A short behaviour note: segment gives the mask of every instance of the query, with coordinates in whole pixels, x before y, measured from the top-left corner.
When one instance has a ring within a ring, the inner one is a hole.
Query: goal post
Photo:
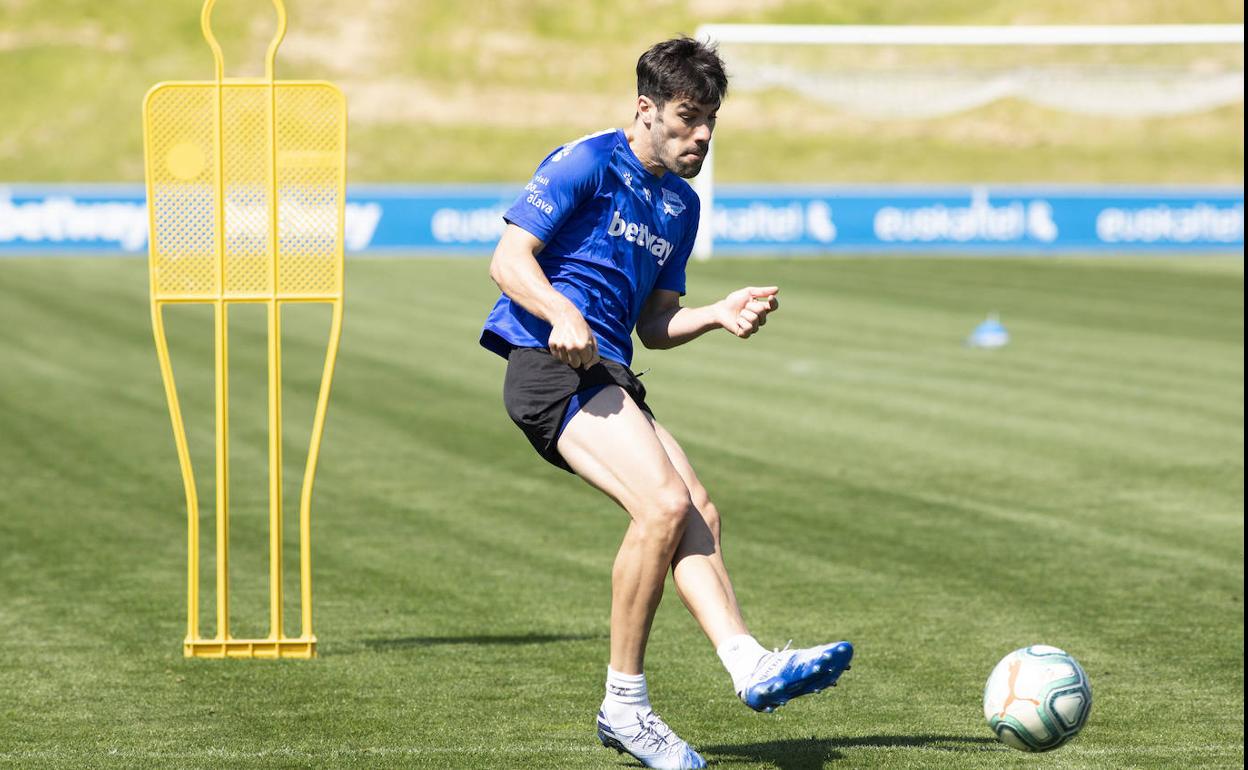
[[[817,105],[875,120],[918,119],[957,114],[1003,99],[1016,99],[1051,109],[1091,115],[1138,117],[1181,115],[1211,110],[1243,100],[1243,26],[1233,24],[948,26],[710,24],[699,26],[695,36],[718,45],[732,75],[734,90],[746,92],[784,91]],[[715,147],[714,142],[694,186],[702,202],[695,258],[710,259],[715,241]],[[1206,52],[1219,48],[1230,55],[1211,56]]]

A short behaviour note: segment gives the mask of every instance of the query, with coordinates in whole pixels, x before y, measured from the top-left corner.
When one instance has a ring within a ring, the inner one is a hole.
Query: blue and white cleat
[[[849,669],[853,654],[853,647],[849,642],[841,641],[827,645],[791,651],[788,644],[784,649],[769,653],[760,661],[747,685],[738,695],[752,709],[762,712],[770,712],[797,697],[817,692],[835,685],[843,672]]]
[[[632,756],[646,767],[664,770],[691,770],[708,767],[705,760],[684,741],[677,736],[652,710],[638,711],[634,723],[621,726],[608,725],[604,712],[600,711],[597,718],[597,736],[604,746]]]

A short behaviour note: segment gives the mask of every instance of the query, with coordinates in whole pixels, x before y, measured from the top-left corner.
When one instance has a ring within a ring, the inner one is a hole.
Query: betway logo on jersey
[[[625,221],[622,217],[620,211],[616,210],[607,231],[608,235],[614,237],[622,237],[627,241],[645,249],[658,258],[658,263],[661,267],[671,255],[674,249],[673,244],[651,232],[647,224],[639,224]]]

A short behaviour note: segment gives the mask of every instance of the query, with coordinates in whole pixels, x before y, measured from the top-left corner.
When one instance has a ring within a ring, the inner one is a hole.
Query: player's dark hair
[[[660,108],[667,102],[676,98],[686,98],[702,104],[720,104],[727,94],[728,79],[723,62],[714,46],[686,36],[682,36],[655,44],[639,58],[636,69],[638,95],[649,96]]]

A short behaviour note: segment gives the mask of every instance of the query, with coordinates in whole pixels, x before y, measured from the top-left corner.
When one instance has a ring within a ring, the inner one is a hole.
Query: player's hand
[[[732,293],[717,304],[717,319],[722,327],[740,338],[748,338],[756,332],[766,323],[768,314],[778,309],[779,303],[776,295],[780,289],[775,286],[765,287],[746,287]]]
[[[569,307],[558,315],[552,323],[552,331],[548,341],[548,347],[554,357],[569,366],[588,369],[600,361],[596,339],[583,316],[575,307]]]

